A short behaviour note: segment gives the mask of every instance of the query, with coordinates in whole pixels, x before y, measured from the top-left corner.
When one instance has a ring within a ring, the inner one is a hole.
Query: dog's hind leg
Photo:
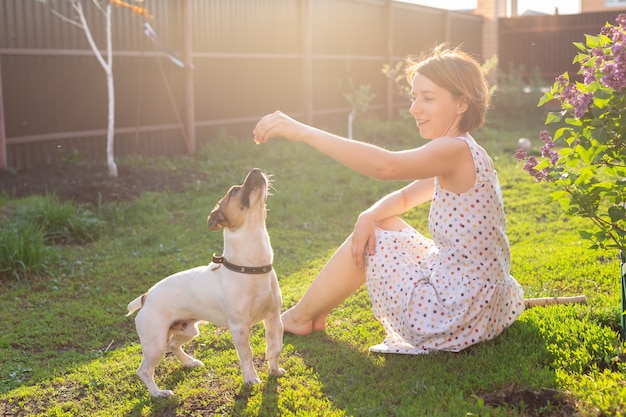
[[[282,351],[283,331],[283,325],[280,316],[280,312],[277,312],[264,320],[263,323],[265,328],[266,342],[266,350],[265,354],[269,367],[269,371],[270,375],[279,377],[284,375],[285,370],[279,367],[279,358]]]
[[[230,328],[234,344],[239,358],[245,384],[259,384],[261,381],[254,367],[252,351],[249,342],[249,338],[250,328],[243,325],[231,325]]]
[[[181,346],[199,335],[198,322],[196,321],[189,320],[174,323],[170,328],[171,336],[168,343],[168,349],[175,354],[185,367],[194,367],[203,366],[202,362],[192,357],[183,351]]]
[[[144,383],[153,397],[167,397],[174,393],[170,390],[160,390],[156,384],[154,378],[154,372],[157,365],[167,349],[167,328],[160,328],[146,318],[142,309],[136,318],[136,326],[143,352],[141,364],[137,370],[137,374]]]

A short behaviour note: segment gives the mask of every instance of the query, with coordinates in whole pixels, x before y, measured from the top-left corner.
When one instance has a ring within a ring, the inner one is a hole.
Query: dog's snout
[[[248,174],[244,182],[244,184],[248,183],[252,183],[252,185],[254,185],[262,183],[266,183],[266,177],[262,170],[258,168],[253,168]]]
[[[219,208],[215,208],[210,214],[207,220],[207,225],[209,229],[214,231],[218,230],[222,223],[226,221],[227,220],[223,212]]]

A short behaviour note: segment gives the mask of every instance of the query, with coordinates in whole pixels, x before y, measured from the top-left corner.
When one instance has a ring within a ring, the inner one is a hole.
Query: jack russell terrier
[[[232,186],[210,214],[207,221],[209,229],[216,231],[223,226],[224,248],[222,256],[213,256],[212,261],[208,266],[202,266],[176,273],[162,280],[128,304],[128,316],[140,309],[135,319],[136,328],[143,351],[143,357],[137,373],[153,397],[165,397],[173,394],[172,390],[160,390],[154,380],[154,371],[161,358],[168,350],[174,353],[186,367],[203,366],[202,362],[186,354],[180,347],[199,335],[198,324],[212,321],[217,327],[229,327],[239,358],[245,384],[256,384],[261,382],[253,364],[253,356],[249,341],[250,327],[263,320],[266,337],[266,359],[269,364],[269,374],[279,377],[286,372],[277,365],[282,348],[283,328],[280,316],[282,300],[276,273],[272,268],[273,252],[266,226],[266,202],[269,185],[268,178],[257,168],[250,171],[243,184]]]

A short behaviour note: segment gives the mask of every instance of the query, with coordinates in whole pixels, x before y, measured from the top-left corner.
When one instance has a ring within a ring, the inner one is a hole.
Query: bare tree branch
[[[98,0],[92,0],[92,1],[97,9],[104,14],[106,14],[104,9],[101,4]]]
[[[56,16],[65,22],[71,24],[80,28],[82,28],[81,24],[75,20],[67,17],[64,15],[53,9],[51,9],[51,12]]]
[[[94,40],[85,17],[81,3],[77,2],[78,3],[72,3],[72,7],[75,9],[79,16],[81,24],[91,48],[101,65],[105,70],[109,68],[110,63],[104,60],[102,53],[99,50]]]

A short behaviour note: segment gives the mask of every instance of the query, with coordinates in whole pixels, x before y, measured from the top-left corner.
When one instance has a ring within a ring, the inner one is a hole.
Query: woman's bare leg
[[[307,335],[314,331],[324,330],[326,326],[326,319],[331,310],[339,305],[365,283],[365,269],[357,268],[351,253],[351,241],[352,235],[350,235],[337,250],[319,273],[300,301],[293,307],[283,313],[282,318],[285,332],[302,335]],[[398,230],[410,226],[398,217],[393,217],[377,224],[377,227],[387,230]]]
[[[333,255],[319,273],[300,301],[293,307],[287,310],[282,316],[285,332],[302,335],[306,335],[314,331],[324,330],[326,323],[326,318],[330,311],[336,307],[359,288],[365,281],[365,270],[357,268],[351,253],[351,236],[349,236]]]

